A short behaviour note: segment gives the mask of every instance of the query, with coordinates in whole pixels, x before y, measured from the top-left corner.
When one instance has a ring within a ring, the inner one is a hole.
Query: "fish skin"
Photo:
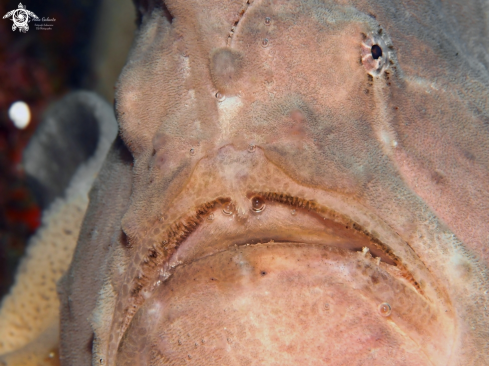
[[[124,300],[147,251],[160,237],[155,228],[165,229],[175,219],[218,194],[198,185],[196,172],[204,160],[236,155],[253,143],[268,162],[286,174],[294,183],[358,203],[395,231],[420,258],[453,302],[459,328],[451,364],[483,365],[488,363],[487,305],[488,223],[489,142],[487,93],[489,84],[487,53],[480,46],[488,41],[472,28],[488,11],[477,12],[484,5],[474,1],[463,11],[455,1],[446,3],[385,1],[333,2],[298,1],[237,3],[167,1],[168,13],[158,8],[145,11],[136,41],[118,84],[116,110],[122,138],[135,159],[131,179],[127,163],[122,180],[131,185],[131,199],[127,208],[119,201],[116,209],[103,209],[112,196],[102,202],[92,199],[65,290],[81,310],[68,313],[65,306],[62,310],[62,354],[64,364],[79,365],[114,360],[109,350],[119,342],[115,330],[124,328],[123,312],[141,304]],[[369,78],[367,64],[361,62],[361,45],[365,37],[381,38],[392,62],[381,74]],[[239,53],[240,62],[226,61],[237,76],[227,84],[210,64],[214,54],[229,48]],[[122,163],[108,160],[104,169],[114,179],[101,175],[94,191],[128,190],[111,171]],[[89,232],[100,232],[107,219],[120,233],[88,241]],[[225,101],[216,101],[217,85],[224,89]],[[230,185],[222,193],[232,195],[243,187]],[[128,245],[124,246],[118,236],[127,235]],[[252,168],[243,163],[245,172],[253,176]],[[94,331],[93,355],[89,346]],[[271,25],[264,24],[266,16],[272,19]],[[99,251],[109,245],[106,256]],[[118,304],[123,309],[113,315]],[[124,148],[120,143],[113,153]]]
[[[130,200],[131,184],[132,158],[118,137],[108,154],[105,162],[90,192],[89,201],[93,202],[106,203],[98,207],[100,211],[87,215],[80,231],[79,241],[85,243],[76,247],[74,255],[84,260],[72,261],[69,271],[60,281],[58,288],[61,305],[60,326],[61,330],[60,345],[60,356],[62,363],[73,364],[91,364],[92,352],[93,331],[89,322],[102,285],[103,277],[95,274],[96,268],[105,268],[110,260],[109,254],[113,246],[125,246],[120,229],[120,219]],[[86,269],[92,270],[95,275],[85,276]],[[73,328],[73,319],[78,325],[78,329]],[[73,342],[85,347],[73,347]],[[86,291],[77,291],[83,287]],[[98,231],[97,227],[104,228]]]
[[[443,2],[360,1],[355,4],[307,1],[236,3],[166,2],[169,11],[174,18],[170,25],[168,14],[159,9],[145,13],[133,51],[118,83],[117,112],[123,141],[117,140],[92,191],[90,204],[71,268],[61,285],[61,347],[62,365],[104,364],[114,324],[123,324],[120,315],[111,319],[118,304],[132,304],[121,300],[149,248],[162,235],[154,230],[167,228],[174,220],[220,193],[199,185],[200,165],[216,168],[209,176],[228,177],[217,170],[228,157],[265,187],[265,177],[253,175],[253,165],[240,153],[253,144],[260,155],[258,159],[265,160],[298,185],[361,206],[391,229],[414,250],[455,306],[458,333],[450,365],[486,365],[489,361],[487,279],[489,228],[489,186],[488,78],[487,32],[482,25],[488,13],[482,2]],[[390,67],[379,75],[369,78],[366,63],[360,63],[362,37],[380,37],[389,49]],[[211,55],[230,47],[240,54],[240,61],[229,65],[238,76],[226,84],[225,74],[212,73]],[[221,193],[233,197],[246,189],[233,174]],[[216,101],[216,84],[227,92],[225,101]],[[267,16],[273,20],[270,26],[263,22]],[[134,158],[134,167],[128,155],[127,147]],[[235,21],[240,20],[229,38],[230,32]],[[287,190],[280,181],[275,186]]]

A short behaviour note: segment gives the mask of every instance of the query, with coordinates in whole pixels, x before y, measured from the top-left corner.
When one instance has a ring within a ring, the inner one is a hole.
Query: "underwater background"
[[[7,293],[14,280],[15,272],[29,240],[40,224],[43,207],[37,202],[28,185],[22,165],[22,153],[36,128],[42,120],[43,112],[49,105],[71,91],[82,89],[96,91],[111,103],[113,102],[113,86],[124,64],[135,30],[135,11],[131,0],[82,0],[63,2],[52,0],[35,1],[29,0],[21,2],[23,7],[37,15],[42,21],[28,23],[29,30],[25,33],[18,30],[12,31],[12,19],[0,19],[0,299]],[[30,112],[29,124],[23,128],[17,128],[9,114],[10,106],[19,101],[26,103]],[[19,8],[19,1],[3,0],[0,4],[0,13],[2,17],[9,12]],[[48,24],[47,30],[35,25],[40,23]],[[49,21],[42,22],[43,17]]]

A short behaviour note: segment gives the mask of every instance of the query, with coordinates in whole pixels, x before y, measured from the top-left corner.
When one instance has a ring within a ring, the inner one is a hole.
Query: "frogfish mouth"
[[[454,313],[448,297],[437,287],[436,281],[407,242],[377,216],[350,197],[299,185],[268,160],[260,148],[237,150],[232,146],[224,146],[211,158],[203,158],[196,165],[185,187],[139,238],[130,236],[130,224],[126,218],[124,222],[128,234],[118,255],[127,259],[112,266],[112,278],[99,301],[97,319],[105,318],[109,337],[96,340],[98,362],[119,365],[165,365],[177,360],[206,364],[215,358],[228,365],[258,356],[262,363],[280,359],[286,364],[315,363],[325,359],[341,359],[348,362],[376,355],[387,360],[401,357],[410,360],[408,364],[433,364],[431,360],[445,361],[453,344]],[[111,296],[112,309],[107,309],[107,298]],[[94,323],[95,330],[101,323]]]

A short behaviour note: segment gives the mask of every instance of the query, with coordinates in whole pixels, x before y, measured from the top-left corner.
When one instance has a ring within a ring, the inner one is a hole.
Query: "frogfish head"
[[[447,37],[445,20],[427,21],[439,11],[431,2],[409,10],[417,21],[398,17],[401,1],[371,1],[349,2],[291,0],[227,2],[212,0],[206,2],[169,0],[164,3],[140,2],[140,26],[129,58],[118,82],[115,108],[121,136],[115,143],[91,195],[91,203],[62,297],[62,355],[66,361],[91,357],[93,364],[114,365],[221,364],[295,365],[299,364],[426,365],[484,364],[488,359],[488,282],[487,278],[489,130],[484,118],[489,78],[471,62],[469,53],[459,58],[457,40]]]

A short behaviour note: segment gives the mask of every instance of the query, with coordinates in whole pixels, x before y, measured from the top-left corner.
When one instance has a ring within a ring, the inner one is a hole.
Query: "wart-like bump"
[[[237,85],[237,81],[241,78],[243,67],[243,56],[239,51],[226,47],[213,50],[210,57],[210,69],[212,81],[217,89],[222,93],[229,95],[235,94],[238,90]]]

